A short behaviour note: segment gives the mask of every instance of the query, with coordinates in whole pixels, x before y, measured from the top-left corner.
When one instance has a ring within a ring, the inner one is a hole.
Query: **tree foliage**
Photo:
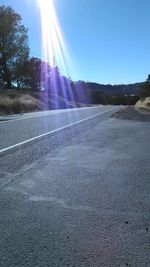
[[[45,62],[38,58],[33,57],[28,61],[27,68],[26,76],[26,80],[25,82],[27,87],[28,87],[33,91],[42,91],[46,90],[49,86],[51,77],[52,69],[52,67],[46,62]]]
[[[21,16],[14,11],[11,7],[1,6],[0,9],[0,74],[1,78],[6,84],[6,88],[11,88],[12,84],[12,82],[17,82],[18,86],[22,81],[22,75],[24,71],[25,66],[25,62],[27,61],[29,53],[28,41],[27,30],[21,23]]]
[[[147,80],[141,85],[140,94],[142,98],[150,97],[150,75],[149,73]]]

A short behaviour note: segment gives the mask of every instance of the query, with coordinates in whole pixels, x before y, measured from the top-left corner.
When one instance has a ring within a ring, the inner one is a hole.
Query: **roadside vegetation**
[[[148,77],[146,81],[141,85],[140,92],[140,100],[136,103],[135,107],[138,108],[150,110],[150,75],[148,75]]]
[[[140,94],[141,98],[143,98],[150,97],[150,74],[149,74],[147,79],[146,80],[141,86],[140,90]]]
[[[22,23],[21,16],[14,11],[11,7],[0,6],[0,114],[7,114],[23,112],[29,112],[35,110],[40,110],[64,108],[82,107],[83,106],[99,104],[124,105],[133,105],[142,97],[149,95],[150,89],[150,76],[145,83],[140,83],[125,85],[106,85],[82,81],[74,81],[69,77],[64,76],[56,65],[52,66],[48,63],[36,57],[30,57],[30,51],[28,41],[28,31]]]

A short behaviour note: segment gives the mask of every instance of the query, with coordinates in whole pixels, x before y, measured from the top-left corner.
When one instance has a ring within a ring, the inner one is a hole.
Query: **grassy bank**
[[[39,111],[60,108],[67,108],[82,107],[87,106],[87,105],[80,103],[76,103],[72,101],[68,101],[63,98],[63,97],[55,95],[47,95],[46,93],[42,92],[31,92],[28,90],[16,90],[12,89],[14,90],[1,91],[0,94],[0,115],[12,114],[30,112],[35,111]]]

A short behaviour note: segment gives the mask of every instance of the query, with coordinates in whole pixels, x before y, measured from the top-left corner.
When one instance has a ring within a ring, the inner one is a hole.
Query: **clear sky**
[[[139,82],[145,80],[150,72],[150,0],[54,0],[60,24],[66,40],[76,71],[70,74],[73,80],[82,80],[91,81],[108,84],[129,83]],[[29,43],[32,56],[41,56],[41,36],[40,17],[39,10],[37,6],[36,0],[0,0],[0,5],[9,5],[22,16],[23,23],[29,30]]]

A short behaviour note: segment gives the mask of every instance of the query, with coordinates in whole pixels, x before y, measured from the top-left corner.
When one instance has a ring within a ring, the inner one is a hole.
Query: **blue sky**
[[[60,24],[64,34],[76,71],[70,73],[73,80],[80,80],[93,81],[107,84],[130,83],[139,82],[145,80],[150,72],[150,17],[149,13],[150,9],[150,0],[54,0]],[[23,23],[29,30],[29,42],[31,51],[31,55],[37,56],[41,56],[41,38],[40,17],[39,10],[36,3],[36,0],[0,0],[0,5],[9,5],[22,16]]]

